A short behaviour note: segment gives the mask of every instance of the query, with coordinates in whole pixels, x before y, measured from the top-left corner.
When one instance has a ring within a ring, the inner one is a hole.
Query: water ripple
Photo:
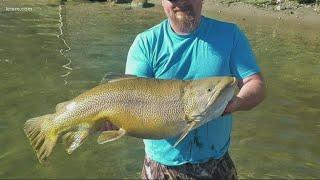
[[[62,16],[62,4],[60,4],[59,7],[59,29],[60,33],[57,36],[57,38],[61,39],[64,44],[66,48],[64,49],[60,49],[59,53],[67,59],[67,63],[62,66],[63,68],[67,70],[67,72],[60,77],[64,78],[65,85],[66,84],[68,83],[67,78],[71,73],[72,69],[70,66],[72,62],[71,58],[67,57],[65,53],[70,51],[71,49],[69,45],[67,43],[63,36],[63,25],[64,27]]]

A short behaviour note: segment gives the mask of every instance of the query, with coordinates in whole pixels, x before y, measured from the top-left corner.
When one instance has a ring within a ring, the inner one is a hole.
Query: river
[[[92,136],[72,155],[65,154],[62,142],[58,144],[48,162],[42,165],[39,164],[31,147],[22,130],[24,122],[29,118],[52,112],[57,103],[65,101],[98,84],[105,72],[124,72],[126,57],[129,47],[138,33],[160,22],[165,17],[159,5],[144,9],[131,9],[126,5],[115,6],[104,3],[80,1],[69,1],[64,5],[53,2],[29,0],[23,1],[0,0],[0,7],[0,110],[0,178],[125,178],[138,178],[144,157],[143,144],[140,139],[125,137],[117,141],[102,145],[96,143],[97,136]],[[208,10],[203,10],[206,16],[237,23],[246,33],[251,43],[267,83],[267,98],[261,105],[249,112],[240,112],[235,114],[230,153],[234,160],[240,178],[320,178],[320,172],[320,110],[319,106],[320,72],[320,28],[305,28],[259,17],[254,19],[219,14]]]

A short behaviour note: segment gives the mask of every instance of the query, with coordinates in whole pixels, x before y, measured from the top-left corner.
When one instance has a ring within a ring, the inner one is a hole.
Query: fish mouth
[[[234,91],[237,81],[236,78],[232,77],[232,81],[229,83],[224,84],[226,85],[222,85],[222,87],[218,89],[214,89],[214,93],[212,94],[208,100],[207,107],[209,107],[211,103],[212,104],[213,104],[215,100],[224,95],[224,92],[233,91]]]
[[[233,79],[233,80],[231,84],[229,85],[235,87],[236,86],[238,81],[237,80],[234,76]]]
[[[204,118],[206,116],[204,114],[201,114],[197,115],[192,115],[191,118],[188,119],[196,120],[200,120]]]
[[[234,95],[234,91],[237,83],[237,79],[233,77],[231,81],[232,82],[227,83],[220,88],[219,89],[215,89],[215,92],[209,97],[208,102],[206,106],[206,110],[204,112],[206,115],[202,115],[200,116],[204,117],[208,114],[214,109],[214,112],[219,112],[216,114],[222,114],[227,105]]]

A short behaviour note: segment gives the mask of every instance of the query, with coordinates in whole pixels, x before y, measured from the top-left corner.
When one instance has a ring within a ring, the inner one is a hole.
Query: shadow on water
[[[62,27],[59,6],[51,6],[44,2],[28,0],[25,1],[3,1],[7,4],[0,8],[0,91],[1,95],[0,108],[2,112],[0,116],[0,178],[122,178],[138,178],[144,154],[142,141],[134,138],[126,137],[114,142],[103,145],[96,144],[96,136],[92,136],[72,155],[66,154],[61,143],[57,145],[47,165],[40,165],[37,161],[30,145],[24,135],[22,129],[24,122],[30,118],[52,112],[56,104],[65,101],[98,84],[106,72],[114,72],[123,73],[128,50],[136,35],[158,23],[165,17],[160,6],[143,9],[127,9],[128,5],[110,6],[105,3],[85,3],[68,0],[62,8]],[[236,113],[235,118],[231,152],[241,178],[318,178],[320,170],[319,119],[320,111],[318,107],[320,80],[319,61],[320,35],[318,31],[304,33],[305,30],[289,29],[280,23],[262,21],[263,23],[242,20],[227,16],[222,18],[237,22],[246,32],[256,53],[257,58],[268,84],[268,97],[262,105],[250,112]],[[67,79],[61,76],[70,71],[63,67],[68,61],[68,57],[73,61],[70,65],[72,72]],[[7,11],[4,7],[31,8],[31,11]],[[219,17],[211,12],[205,12],[208,17]],[[67,52],[66,44],[71,48]]]

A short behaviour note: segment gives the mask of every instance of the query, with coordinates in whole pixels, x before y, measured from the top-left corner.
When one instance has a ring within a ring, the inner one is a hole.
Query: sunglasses
[[[166,0],[172,3],[174,3],[178,1],[179,0]]]

